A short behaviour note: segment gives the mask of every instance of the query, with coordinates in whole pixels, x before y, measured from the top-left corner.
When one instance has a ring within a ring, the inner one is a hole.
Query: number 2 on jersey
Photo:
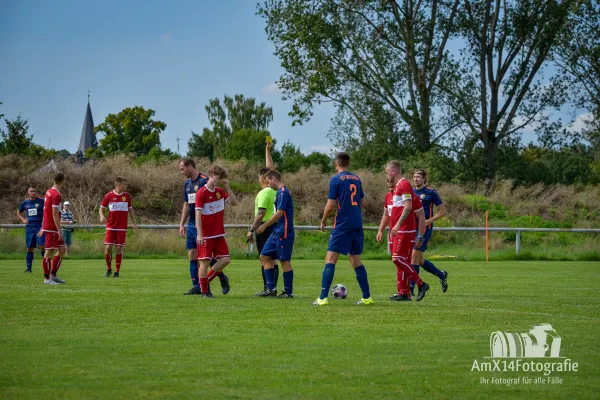
[[[351,194],[351,205],[354,206],[358,206],[358,204],[355,200],[356,195],[357,191],[357,188],[355,184],[351,184],[350,186]]]

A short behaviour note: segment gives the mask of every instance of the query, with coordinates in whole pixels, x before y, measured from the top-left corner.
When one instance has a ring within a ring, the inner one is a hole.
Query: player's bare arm
[[[277,210],[279,211],[275,212],[271,218],[258,227],[257,231],[256,229],[257,234],[261,234],[269,227],[277,222],[284,215],[284,211],[282,210]]]
[[[228,180],[224,178],[220,180],[220,181],[227,193],[229,197],[227,200],[227,203],[233,206],[239,205],[237,199],[232,191]]]
[[[185,237],[185,222],[187,221],[189,214],[189,203],[185,202],[183,202],[182,216],[180,220],[179,230],[179,234],[181,237]]]
[[[138,227],[136,223],[135,215],[133,207],[129,207],[128,212],[133,224],[134,229],[137,230],[138,230]]]
[[[196,241],[199,245],[203,245],[204,244],[204,240],[202,232],[202,209],[201,209],[196,208],[195,211],[196,226],[197,232],[197,241]]]
[[[390,217],[389,217],[387,208],[385,208],[381,219],[379,228],[376,239],[378,243],[382,243],[383,233],[386,227],[389,223]]]
[[[445,216],[447,215],[446,209],[444,203],[443,203],[438,206],[436,206],[436,213],[429,219],[424,222],[427,226],[440,219]]]
[[[328,199],[328,200],[325,207],[323,212],[323,216],[321,222],[321,230],[324,231],[326,226],[327,226],[327,221],[335,209],[337,204],[336,200],[330,199]]]
[[[400,227],[405,220],[409,217],[410,213],[412,210],[412,200],[405,200],[404,203],[404,208],[402,213],[398,221],[394,227],[392,228],[391,235],[394,236],[398,233]]]
[[[265,156],[266,162],[266,167],[270,169],[274,169],[274,166],[271,153],[272,143],[272,142],[266,144],[266,152]]]
[[[106,218],[104,214],[104,207],[100,207],[99,210],[99,217],[100,223],[106,223]]]
[[[417,231],[418,233],[416,239],[416,247],[420,247],[423,243],[424,235],[426,226],[424,209],[423,211],[422,207],[420,210],[415,211],[415,214],[418,219],[418,224]]]
[[[27,223],[27,219],[28,218],[24,217],[24,212],[19,212],[18,209],[16,213],[20,221],[24,224],[25,224]]]
[[[260,226],[263,219],[266,213],[266,209],[264,208],[259,208],[256,216],[251,226],[250,230],[246,235],[247,239],[249,242],[253,242],[253,232],[256,231],[259,226]]]

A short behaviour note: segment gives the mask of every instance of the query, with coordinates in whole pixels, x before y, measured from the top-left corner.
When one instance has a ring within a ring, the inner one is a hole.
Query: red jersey
[[[392,191],[388,191],[388,192],[386,195],[384,203],[384,209],[388,210],[387,211],[387,215],[391,217],[392,213],[393,199],[393,193]]]
[[[398,232],[401,233],[412,233],[416,231],[416,223],[414,213],[414,211],[422,208],[422,204],[415,194],[411,185],[405,178],[402,178],[394,188],[392,200],[392,211],[390,221],[391,227],[394,227],[400,218],[404,210],[404,205],[405,201],[412,200],[412,208],[410,214],[400,226]]]
[[[106,230],[127,231],[128,225],[128,213],[130,208],[132,208],[132,203],[130,195],[126,192],[118,194],[113,190],[106,194],[101,203],[101,208],[109,208],[109,214],[106,225]]]
[[[226,191],[219,187],[215,187],[215,189],[211,190],[205,185],[196,193],[195,200],[195,210],[202,210],[201,220],[202,224],[202,234],[206,240],[207,239],[225,236],[224,219],[224,210],[225,202],[228,198],[228,195]]]
[[[59,233],[53,217],[53,211],[56,207],[60,212],[60,203],[62,202],[62,198],[60,193],[57,188],[51,187],[46,193],[44,199],[43,219],[42,226],[42,230],[45,232],[54,232]]]

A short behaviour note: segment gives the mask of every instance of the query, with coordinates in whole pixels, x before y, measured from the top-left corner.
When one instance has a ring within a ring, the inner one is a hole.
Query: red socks
[[[54,257],[52,260],[52,267],[51,271],[52,275],[56,275],[61,265],[62,259],[60,256],[54,256]],[[48,258],[48,264],[50,260]]]
[[[50,259],[48,258],[43,258],[42,260],[43,272],[45,277],[49,277],[50,273]]]
[[[406,263],[405,263],[398,259],[394,259],[393,262],[396,266],[399,270],[400,269],[405,272],[405,273],[404,277],[415,282],[418,287],[420,287],[424,284],[422,280],[412,266]]]
[[[112,269],[112,253],[110,254],[105,254],[105,259],[107,267],[107,269]]]
[[[122,254],[116,254],[116,272],[119,272],[120,270],[122,259]]]
[[[202,293],[208,293],[209,287],[209,282],[208,278],[201,278],[203,277],[199,278],[200,282],[201,290]]]

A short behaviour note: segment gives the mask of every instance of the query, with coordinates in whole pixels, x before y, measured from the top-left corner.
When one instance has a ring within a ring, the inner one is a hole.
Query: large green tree
[[[449,110],[462,124],[461,129],[467,132],[466,144],[483,148],[487,190],[491,188],[496,176],[498,149],[512,136],[522,134],[522,127],[533,124],[541,126],[540,132],[544,137],[543,141],[554,146],[561,144],[561,133],[565,132],[549,119],[548,109],[561,107],[566,98],[568,84],[559,76],[543,76],[544,67],[549,64],[550,55],[559,38],[565,31],[566,23],[576,0],[555,1],[533,0],[488,0],[475,2],[465,0],[460,19],[465,45],[459,58],[461,67],[457,79],[448,79],[442,87],[449,95]]]
[[[267,0],[259,5],[258,12],[266,21],[266,33],[275,46],[275,53],[280,59],[285,72],[278,83],[284,92],[284,99],[294,99],[291,114],[299,124],[311,118],[314,105],[323,102],[333,102],[348,111],[345,115],[361,127],[370,123],[370,114],[357,110],[367,95],[405,125],[402,129],[410,133],[418,150],[428,151],[437,140],[432,131],[443,132],[439,125],[439,116],[433,112],[444,94],[438,90],[438,85],[449,77],[456,77],[451,72],[456,65],[450,61],[447,47],[455,31],[459,0],[425,0],[417,2],[410,0]],[[365,141],[362,136],[354,136],[360,140]]]
[[[166,123],[153,119],[155,111],[151,109],[146,109],[140,106],[136,106],[131,108],[126,108],[117,114],[109,114],[104,121],[94,129],[97,134],[101,133],[105,136],[100,140],[98,148],[94,150],[90,149],[88,155],[97,156],[109,155],[122,153],[131,154],[138,156],[149,154],[151,150],[156,149],[161,152],[160,134],[166,129]]]
[[[6,155],[9,154],[15,154],[35,156],[42,156],[45,152],[44,148],[38,145],[33,142],[33,135],[29,133],[29,127],[28,120],[20,116],[14,119],[5,119],[6,127],[6,131],[0,130],[0,135],[1,139],[0,144],[0,154]]]

